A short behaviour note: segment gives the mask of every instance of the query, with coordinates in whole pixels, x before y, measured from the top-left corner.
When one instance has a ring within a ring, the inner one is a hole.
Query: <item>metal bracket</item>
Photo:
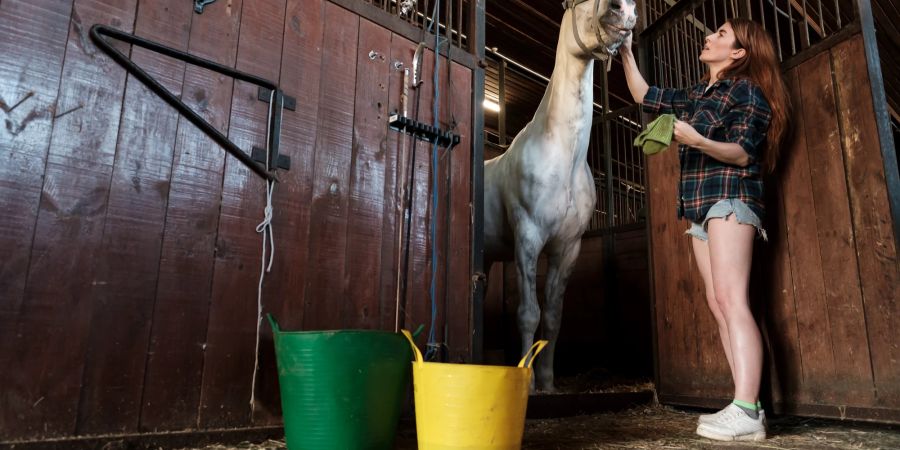
[[[194,9],[195,13],[200,14],[202,14],[204,7],[216,1],[217,0],[194,0]]]
[[[268,164],[273,166],[277,169],[290,170],[291,166],[291,159],[288,155],[278,154],[274,155],[276,160],[274,164]],[[251,159],[257,162],[264,164],[270,163],[268,162],[266,150],[257,146],[252,146]]]
[[[258,100],[263,102],[268,103],[271,96],[271,89],[260,86],[258,89]],[[283,108],[292,111],[296,111],[296,99],[287,95],[283,95]]]
[[[229,153],[264,179],[277,182],[276,165],[283,161],[278,153],[284,96],[283,92],[271,81],[235,70],[229,67],[142,38],[105,25],[98,24],[91,27],[90,35],[96,45],[131,74],[142,82],[152,91],[163,99]],[[272,151],[267,160],[271,163],[267,166],[259,164],[207,121],[125,55],[108,42],[101,36],[107,36],[176,59],[268,89],[269,95],[274,90],[274,101],[269,107],[270,120],[267,125],[268,142],[267,147]]]
[[[419,139],[445,147],[452,147],[456,145],[460,142],[460,135],[449,132],[445,132],[440,129],[397,114],[392,114],[389,118],[388,124],[390,128],[412,135]]]

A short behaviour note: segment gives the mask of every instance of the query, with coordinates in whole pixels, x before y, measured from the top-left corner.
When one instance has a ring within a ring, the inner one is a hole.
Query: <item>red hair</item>
[[[762,161],[764,169],[769,172],[773,172],[780,153],[781,145],[786,137],[791,108],[790,97],[782,75],[776,51],[770,36],[758,23],[742,18],[733,18],[728,20],[734,32],[735,38],[735,48],[746,50],[746,56],[733,62],[718,75],[718,79],[735,78],[747,78],[759,85],[770,107],[772,113],[767,136],[767,145]]]

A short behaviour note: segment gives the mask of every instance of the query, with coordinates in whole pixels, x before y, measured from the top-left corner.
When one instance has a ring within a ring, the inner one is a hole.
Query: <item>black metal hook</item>
[[[216,1],[217,0],[194,0],[194,9],[195,13],[200,14],[202,14],[204,7]]]
[[[278,152],[280,137],[280,130],[284,97],[283,92],[271,81],[235,70],[229,67],[139,37],[105,25],[96,24],[89,30],[94,43],[119,64],[187,118],[191,122],[233,156],[266,180],[278,181],[275,169],[277,162],[285,157],[279,158]],[[107,36],[134,45],[216,72],[274,91],[274,101],[269,105],[271,119],[268,125],[270,131],[268,145],[270,153],[266,167],[258,164],[246,153],[213,126],[107,41],[101,36]]]

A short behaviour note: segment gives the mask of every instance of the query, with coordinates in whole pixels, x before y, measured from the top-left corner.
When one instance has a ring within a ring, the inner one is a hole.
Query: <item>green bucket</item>
[[[292,450],[335,449],[391,449],[393,445],[398,421],[406,391],[412,357],[410,346],[402,334],[375,330],[346,330],[291,332],[282,331],[270,313],[268,318],[273,331],[287,447]]]

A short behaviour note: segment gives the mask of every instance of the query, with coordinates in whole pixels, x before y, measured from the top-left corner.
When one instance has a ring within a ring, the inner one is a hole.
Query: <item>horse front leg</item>
[[[522,354],[528,351],[534,342],[534,336],[539,324],[541,312],[536,293],[536,274],[537,262],[543,242],[536,238],[537,233],[528,233],[524,232],[517,236],[515,247],[515,255],[520,301],[517,312],[518,329],[521,335]],[[531,391],[534,392],[534,381],[532,378]]]
[[[574,268],[580,250],[581,240],[580,239],[556,249],[550,248],[548,254],[548,269],[545,287],[545,301],[543,315],[543,338],[549,340],[548,344],[536,361],[536,374],[538,390],[555,392],[554,379],[554,362],[555,348],[561,325],[564,295],[567,283]]]

